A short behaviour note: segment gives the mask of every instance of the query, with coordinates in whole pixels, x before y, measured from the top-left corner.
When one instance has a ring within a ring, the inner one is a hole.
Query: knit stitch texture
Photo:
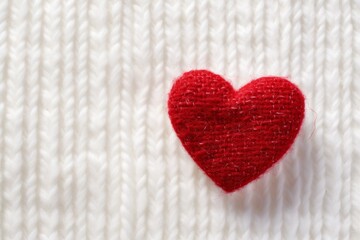
[[[216,239],[343,239],[360,239],[360,10],[359,0],[225,0],[27,0],[0,0],[0,240],[123,239],[170,239]],[[208,69],[225,77],[236,90],[253,79],[269,75],[286,77],[301,89],[306,97],[304,122],[292,148],[278,164],[256,181],[231,194],[225,194],[196,166],[182,146],[171,125],[167,112],[168,94],[176,78],[190,69]]]
[[[169,95],[168,105],[170,119],[175,130],[184,147],[199,166],[215,183],[227,192],[232,192],[257,178],[280,159],[290,147],[299,131],[304,117],[304,98],[300,90],[288,80],[277,77],[265,77],[252,81],[237,91],[220,76],[205,70],[195,70],[183,74],[174,84]]]

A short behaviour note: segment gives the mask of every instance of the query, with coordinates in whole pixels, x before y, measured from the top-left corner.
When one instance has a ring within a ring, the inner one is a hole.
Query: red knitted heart
[[[300,129],[304,116],[304,97],[299,89],[293,84],[287,80],[279,77],[262,77],[249,83],[237,91],[220,76],[205,70],[195,70],[183,74],[174,84],[169,95],[168,106],[168,111],[173,127],[184,147],[200,168],[219,186],[228,193],[236,190],[256,179],[279,160],[285,154],[292,144]]]

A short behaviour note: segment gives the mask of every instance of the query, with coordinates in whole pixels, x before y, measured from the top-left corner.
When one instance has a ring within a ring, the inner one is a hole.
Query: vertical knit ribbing
[[[360,4],[356,1],[351,1],[351,22],[353,27],[352,44],[352,69],[350,93],[353,104],[351,109],[352,123],[352,128],[357,129],[354,131],[352,131],[352,138],[354,141],[351,166],[351,224],[351,228],[350,235],[352,239],[360,238],[360,169],[360,165],[359,161],[360,157],[360,148],[358,147],[360,144],[360,130],[359,132],[360,124],[360,82],[356,80],[360,78],[360,43],[359,45],[360,37],[360,17],[356,12],[360,10]]]
[[[120,97],[119,90],[121,86],[121,82],[119,80],[119,76],[121,72],[121,64],[120,60],[121,48],[121,39],[122,35],[121,26],[122,14],[118,14],[123,10],[123,4],[119,1],[110,1],[112,2],[108,5],[110,30],[109,33],[108,54],[110,59],[108,67],[109,77],[107,80],[107,87],[108,103],[106,112],[107,144],[108,163],[106,177],[106,220],[105,225],[106,229],[104,239],[120,239],[120,233],[118,230],[120,226],[121,215],[118,212],[121,206],[120,198],[121,194],[120,184],[121,182],[121,171],[119,158],[120,154]]]
[[[74,43],[75,47],[75,52],[74,56],[75,60],[74,80],[76,85],[74,90],[75,100],[75,110],[74,108],[75,121],[74,130],[75,134],[74,159],[74,173],[73,195],[74,199],[73,206],[73,210],[75,218],[73,227],[75,239],[83,238],[86,234],[88,228],[86,224],[86,218],[87,214],[86,209],[87,202],[86,185],[88,179],[86,174],[88,154],[87,155],[88,143],[88,134],[87,130],[88,116],[88,106],[89,102],[88,97],[89,88],[88,79],[89,74],[87,70],[89,65],[88,54],[88,31],[89,25],[87,19],[88,4],[85,0],[84,2],[77,1],[76,4],[75,35],[75,39]]]
[[[37,238],[40,239],[46,236],[50,239],[59,239],[59,234],[58,230],[59,226],[59,187],[60,159],[59,155],[60,145],[59,132],[60,112],[59,103],[60,99],[59,90],[61,74],[62,73],[60,64],[61,58],[60,52],[61,48],[60,39],[61,41],[61,6],[60,1],[56,0],[43,2],[42,9],[44,14],[42,19],[43,23],[41,43],[42,47],[41,53],[39,87],[40,88],[39,111],[38,132],[39,140],[37,145],[38,149],[38,163],[37,168],[38,172],[37,205],[37,209],[40,218],[38,224],[39,231]]]
[[[27,9],[22,9],[20,3],[12,3],[10,6],[10,13],[8,33],[9,41],[7,48],[8,50],[8,57],[6,73],[6,78],[13,80],[11,81],[6,81],[6,87],[4,95],[6,103],[11,103],[11,107],[5,106],[6,111],[4,117],[4,127],[3,131],[4,141],[4,146],[3,151],[4,157],[2,167],[5,170],[3,174],[3,193],[4,235],[4,239],[21,239],[22,233],[16,229],[21,228],[21,216],[22,212],[21,205],[21,193],[22,187],[21,180],[21,163],[23,155],[22,152],[23,138],[22,140],[23,133],[24,89],[25,65],[25,55],[26,19],[27,13]]]
[[[128,1],[110,0],[52,0],[14,1],[1,0],[0,6],[0,239],[272,239],[358,239],[360,235],[360,42],[360,6],[357,0],[275,1],[219,1],[203,0],[199,1],[139,0]],[[259,180],[230,195],[226,195],[202,173],[182,147],[171,126],[167,113],[166,103],[173,81],[185,71],[197,68],[204,68],[225,76],[237,89],[253,79],[264,75],[286,76],[301,88],[306,98],[306,115],[302,129],[291,150],[278,165]]]
[[[65,21],[62,21],[61,57],[60,104],[60,109],[62,109],[60,116],[60,123],[59,128],[60,133],[59,154],[59,162],[61,166],[59,185],[59,210],[59,225],[60,239],[71,239],[74,235],[73,227],[75,222],[73,209],[72,207],[74,200],[72,188],[74,181],[74,141],[75,137],[74,128],[75,117],[74,119],[75,109],[75,84],[74,71],[75,67],[74,55],[75,45],[73,40],[75,36],[75,1],[67,1],[62,4],[62,17]]]
[[[88,227],[87,232],[87,237],[91,239],[100,239],[104,237],[105,225],[105,197],[106,189],[105,184],[107,163],[106,140],[106,120],[107,100],[108,96],[106,90],[106,81],[108,77],[107,64],[108,66],[108,57],[107,50],[108,44],[107,40],[109,32],[107,27],[103,27],[108,24],[107,13],[107,1],[100,1],[94,0],[89,3],[88,15],[89,19],[89,43],[88,47],[89,57],[89,64],[88,69],[89,77],[88,81],[89,85],[89,104],[88,141],[87,161],[87,173],[89,177],[87,183],[87,216],[86,223]]]
[[[40,56],[41,52],[40,41],[42,24],[41,23],[42,16],[41,5],[41,0],[36,1],[32,1],[29,6],[28,29],[28,38],[26,47],[28,55],[26,61],[25,105],[24,118],[25,123],[24,130],[24,141],[23,152],[24,156],[23,161],[23,190],[22,194],[23,206],[23,236],[27,236],[31,239],[34,239],[37,235],[38,214],[36,201],[37,199],[37,167],[38,157],[37,146],[39,137],[38,136],[37,131],[39,104],[39,86],[38,82],[40,71]]]

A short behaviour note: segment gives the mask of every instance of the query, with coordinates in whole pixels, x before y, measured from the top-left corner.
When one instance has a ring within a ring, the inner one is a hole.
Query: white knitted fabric
[[[27,239],[185,239],[360,239],[360,3],[356,0],[273,0],[267,1],[240,0],[198,0],[138,0],[0,0],[0,214],[0,239],[8,240]],[[167,95],[175,78],[186,70],[204,68],[222,75],[238,88],[254,78],[266,75],[287,76],[301,88],[306,97],[306,118],[301,131],[291,150],[282,161],[259,180],[232,194],[226,194],[212,183],[197,167],[183,148],[172,129],[167,113]]]

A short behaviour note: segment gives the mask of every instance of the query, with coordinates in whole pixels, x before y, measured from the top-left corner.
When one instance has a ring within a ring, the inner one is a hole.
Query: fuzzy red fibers
[[[304,116],[304,97],[300,90],[288,80],[278,77],[263,77],[252,81],[237,91],[226,81],[220,76],[205,70],[194,70],[183,74],[174,84],[169,95],[168,104],[168,112],[174,129],[186,150],[201,169],[220,187],[227,192],[233,192],[259,177],[268,169],[281,159],[293,143],[300,129]]]

